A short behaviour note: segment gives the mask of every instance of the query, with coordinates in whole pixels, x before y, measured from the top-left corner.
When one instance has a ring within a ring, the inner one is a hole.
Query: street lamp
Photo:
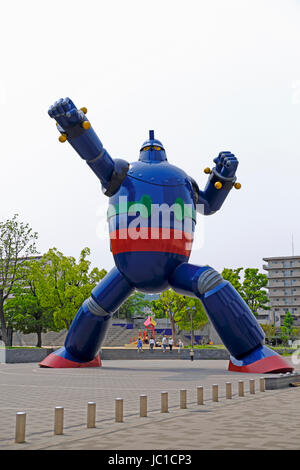
[[[193,310],[197,309],[196,308],[194,305],[193,308],[192,306],[190,310],[191,320],[191,346],[193,351],[194,340],[193,342],[194,339],[193,334]]]

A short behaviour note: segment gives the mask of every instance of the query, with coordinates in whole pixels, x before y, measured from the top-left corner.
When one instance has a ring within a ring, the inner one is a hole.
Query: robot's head
[[[140,150],[140,152],[139,161],[148,162],[158,162],[165,161],[167,160],[165,151],[163,146],[162,143],[154,138],[154,131],[150,129],[149,134],[149,140],[145,141],[142,146]]]

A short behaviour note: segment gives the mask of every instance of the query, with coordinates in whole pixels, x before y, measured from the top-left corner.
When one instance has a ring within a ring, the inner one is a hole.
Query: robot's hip
[[[114,253],[114,259],[117,267],[133,286],[142,291],[147,292],[161,292],[169,287],[169,283],[168,281],[171,275],[180,264],[188,261],[189,255],[176,252],[154,250],[140,251],[136,249],[135,251],[127,251],[116,253]]]

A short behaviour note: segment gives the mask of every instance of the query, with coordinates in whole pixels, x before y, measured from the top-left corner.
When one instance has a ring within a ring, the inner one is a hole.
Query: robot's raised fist
[[[80,123],[89,122],[85,120],[85,113],[87,112],[86,108],[77,109],[76,107],[70,98],[61,99],[57,101],[49,108],[48,113],[50,117],[55,119],[58,124],[62,129],[62,130],[66,130]]]
[[[225,152],[220,152],[218,156],[213,160],[216,164],[216,171],[221,175],[226,178],[228,177],[230,178],[234,176],[236,172],[238,165],[238,161],[234,154],[228,151],[223,151]]]

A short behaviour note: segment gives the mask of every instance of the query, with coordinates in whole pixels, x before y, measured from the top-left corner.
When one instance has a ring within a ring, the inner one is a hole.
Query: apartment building
[[[278,257],[262,258],[267,264],[263,265],[263,269],[268,272],[268,296],[270,300],[269,322],[278,326],[282,325],[282,320],[288,310],[293,316],[295,326],[300,325],[300,256],[289,256],[285,257]]]

